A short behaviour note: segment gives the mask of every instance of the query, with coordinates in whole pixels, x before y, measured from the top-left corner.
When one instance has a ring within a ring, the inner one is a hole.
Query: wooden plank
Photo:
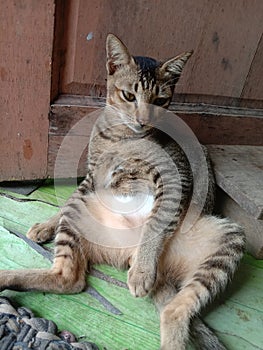
[[[82,107],[51,105],[50,124],[48,162],[48,175],[53,178],[67,178],[72,177],[85,176],[86,172],[87,147],[92,128],[98,116],[96,109],[92,105],[87,107]]]
[[[262,324],[262,312],[258,312],[242,305],[226,301],[215,310],[216,315],[215,319],[213,313],[209,314],[206,318],[207,323],[214,329],[215,329],[218,336],[223,342],[227,349],[235,349],[250,350],[263,349],[263,342],[262,333],[259,334],[258,324]]]
[[[1,81],[0,90],[0,105],[1,110],[0,127],[1,133],[0,156],[1,169],[0,174],[0,180],[29,179],[45,178],[47,174],[48,121],[48,116],[50,101],[50,89],[54,11],[54,0],[39,2],[33,0],[25,1],[8,1],[0,0],[1,9],[0,16],[0,31],[1,35],[0,44],[0,77]]]
[[[105,99],[100,99],[82,96],[82,97],[71,95],[62,96],[51,106],[50,121],[48,163],[48,175],[54,179],[54,170],[57,159],[58,152],[60,151],[61,160],[59,172],[56,176],[64,178],[68,177],[85,176],[86,172],[87,145],[92,128],[98,116],[97,111],[105,105]],[[180,116],[192,130],[202,144],[238,144],[263,145],[262,131],[263,125],[263,115],[262,110],[239,108],[218,107],[202,104],[188,104],[172,103],[170,110]],[[61,147],[63,140],[65,149],[64,156]],[[63,138],[67,136],[66,140]]]
[[[0,236],[1,234],[0,247],[1,254],[0,263],[0,269],[21,269],[30,268],[32,265],[36,268],[49,268],[51,265],[49,261],[40,255],[35,252],[22,240],[18,238],[12,234],[0,224]]]
[[[220,187],[246,211],[256,219],[263,219],[263,156],[263,146],[221,146],[213,145],[209,146],[209,150],[214,166],[217,182]]]
[[[188,85],[186,89],[188,94],[210,95],[214,95],[234,97],[240,97],[252,62],[258,46],[263,30],[262,14],[263,8],[263,3],[259,0],[253,0],[249,2],[242,2],[238,1],[226,1],[210,2],[209,7],[209,13],[206,18],[205,24],[203,28],[201,40],[198,43],[198,48],[190,62],[190,68],[187,70],[189,74]]]
[[[258,261],[257,267],[253,266],[254,258],[245,257],[238,272],[235,276],[231,284],[224,295],[210,308],[208,313],[205,318],[209,325],[216,330],[218,334],[228,349],[244,349],[248,350],[255,349],[263,349],[263,334],[258,334],[256,330],[259,324],[262,324],[263,308],[262,309],[263,301],[262,285],[263,271],[263,266],[262,261]]]
[[[225,193],[223,191],[219,191],[217,199],[217,212],[224,216],[232,219],[243,227],[245,231],[247,242],[247,251],[251,254],[258,259],[263,259],[263,220],[258,220],[256,219],[248,213],[239,205]]]
[[[263,145],[262,131],[263,127],[263,113],[261,109],[238,108],[222,106],[215,106],[204,104],[172,103],[169,109],[181,117],[190,127],[197,136],[200,142],[204,144],[238,144]],[[92,98],[84,96],[63,95],[51,106],[50,127],[50,137],[57,135],[66,135],[71,128],[78,122],[88,115],[85,131],[90,132],[96,119],[96,113],[92,114],[95,110],[105,106],[105,99]],[[78,133],[83,135],[83,131],[79,130]],[[239,125],[238,129],[235,125]]]
[[[26,196],[18,193],[12,192],[8,192],[7,190],[3,189],[0,190],[0,199],[5,198],[10,199],[19,203],[32,203],[36,206],[41,203],[43,203],[54,207],[58,207],[64,204],[64,203],[71,195],[77,187],[81,179],[78,179],[78,182],[75,182],[75,180],[65,179],[67,180],[61,179],[56,180],[46,180],[46,184],[44,184],[39,188],[29,195]],[[0,202],[0,208],[4,209],[6,204]]]
[[[20,194],[27,195],[28,195],[38,188],[43,182],[43,180],[36,180],[34,181],[13,181],[9,182],[9,181],[0,183],[0,191],[4,190],[5,191],[15,192]]]
[[[55,215],[58,210],[59,209],[51,205],[39,202],[23,202],[0,196],[0,218],[2,219],[3,225],[6,229],[16,230],[22,233],[26,233],[31,226],[37,222],[43,222],[53,215]]]
[[[202,144],[233,145],[239,144],[240,145],[262,145],[263,143],[262,133],[263,123],[263,118],[259,116],[233,115],[217,113],[201,112],[196,113],[194,112],[181,111],[176,113],[176,114],[180,116],[192,130]]]
[[[263,118],[263,110],[255,108],[247,107],[230,106],[221,104],[222,105],[215,105],[204,103],[191,103],[171,102],[169,109],[175,112],[188,113],[196,113],[212,115],[227,116]],[[99,108],[102,108],[106,106],[106,97],[95,97],[84,95],[62,94],[55,100],[52,106],[51,115],[54,108],[54,116],[57,112],[56,109],[65,106],[70,107],[72,106],[85,107],[90,109],[90,112]],[[68,112],[64,111],[66,117]]]
[[[180,94],[175,92],[172,100],[178,103],[199,104],[208,104],[221,107],[219,106],[234,107],[232,108],[239,107],[255,109],[263,109],[263,101],[258,99],[233,97],[208,95],[202,94]]]
[[[67,136],[66,138],[63,136],[52,136],[49,140],[48,168],[48,175],[53,178],[74,178],[76,179],[81,176],[85,176],[86,171],[87,146],[89,141],[89,137],[81,136]]]
[[[263,302],[262,286],[261,282],[263,277],[263,268],[262,261],[253,259],[253,262],[252,262],[252,258],[250,255],[246,255],[243,260],[232,282],[228,288],[223,298],[229,300],[233,303],[239,304],[247,307],[248,308],[256,310],[262,314],[263,312]],[[258,263],[257,265],[252,263],[256,261]]]
[[[75,182],[75,178],[73,181],[68,180],[70,179],[65,180],[56,180],[46,184],[42,186],[37,190],[28,196],[28,198],[46,202],[50,203],[55,205],[62,206],[75,190],[77,187],[77,182]]]
[[[261,78],[263,73],[262,67],[263,47],[263,34],[262,34],[258,45],[256,53],[253,60],[242,92],[241,97],[246,99],[251,98],[261,100],[263,100],[263,93],[262,95],[263,87],[263,82]]]
[[[63,64],[63,58],[65,54],[66,49],[64,41],[64,35],[66,24],[66,16],[65,9],[67,2],[60,0],[56,0],[55,3],[54,26],[53,50],[52,55],[52,68],[51,85],[50,100],[53,101],[58,97],[60,90],[60,83],[61,83],[60,79],[61,71]]]

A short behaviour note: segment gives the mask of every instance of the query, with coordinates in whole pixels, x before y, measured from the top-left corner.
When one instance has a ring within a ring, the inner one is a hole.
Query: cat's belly
[[[116,195],[106,192],[98,192],[90,198],[89,207],[96,218],[100,219],[106,226],[113,228],[128,228],[135,227],[143,225],[149,216],[153,208],[154,202],[154,196],[150,193],[145,194],[141,193],[134,196],[128,195],[127,196],[121,195]]]
[[[141,194],[134,196],[123,196],[118,195],[113,196],[114,200],[112,204],[111,209],[113,212],[118,213],[122,215],[131,222],[135,224],[140,224],[144,222],[151,212],[153,208],[154,202],[153,194]]]
[[[149,216],[153,208],[154,202],[154,196],[150,193],[144,194],[142,193],[135,196],[130,196],[114,195],[107,192],[98,192],[89,198],[88,206],[89,216],[92,217],[93,226],[89,231],[89,240],[99,244],[117,247],[122,247],[122,248],[139,244],[142,228]]]

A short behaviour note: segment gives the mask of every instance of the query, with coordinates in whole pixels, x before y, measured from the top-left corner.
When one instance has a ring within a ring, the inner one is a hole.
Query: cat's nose
[[[143,115],[140,115],[136,117],[136,121],[142,126],[144,126],[148,124],[149,123],[149,119],[148,117]]]
[[[151,107],[148,103],[140,102],[138,105],[136,112],[136,119],[137,123],[138,123],[142,126],[148,125],[150,121],[151,110],[150,106]]]

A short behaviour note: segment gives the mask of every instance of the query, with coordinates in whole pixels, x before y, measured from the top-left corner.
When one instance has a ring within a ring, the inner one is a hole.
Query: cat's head
[[[151,122],[151,110],[150,105],[155,105],[167,109],[171,101],[175,85],[178,81],[184,67],[192,52],[187,52],[163,62],[159,62],[154,59],[147,57],[137,57],[131,56],[126,46],[114,34],[108,34],[106,45],[107,57],[107,104],[116,106],[121,110],[132,118],[135,125],[142,128]]]

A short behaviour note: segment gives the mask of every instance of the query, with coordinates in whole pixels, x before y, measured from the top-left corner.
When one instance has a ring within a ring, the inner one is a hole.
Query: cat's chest
[[[149,193],[138,193],[134,195],[128,195],[114,194],[111,199],[111,208],[114,213],[117,213],[131,219],[134,218],[136,221],[136,218],[139,219],[147,218],[150,214],[154,206],[154,197],[152,193],[148,192]]]
[[[122,218],[130,222],[134,222],[135,225],[140,224],[146,220],[150,214],[154,206],[154,195],[149,191],[137,193],[124,194],[112,191],[110,188],[96,192],[96,196],[101,205],[106,209],[108,214],[116,218]]]
[[[149,193],[145,194],[129,195],[125,196],[121,195],[114,195],[109,191],[99,191],[89,196],[88,207],[89,214],[94,218],[93,222],[96,223],[93,230],[90,225],[88,233],[89,235],[88,239],[97,243],[109,246],[120,247],[135,246],[140,242],[143,226],[146,223],[154,205],[154,196]]]

